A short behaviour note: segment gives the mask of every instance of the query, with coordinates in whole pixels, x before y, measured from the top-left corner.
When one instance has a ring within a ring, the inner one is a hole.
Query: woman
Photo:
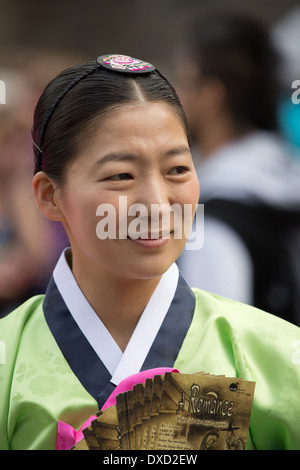
[[[139,371],[159,367],[176,367],[181,373],[207,372],[241,377],[257,382],[247,448],[296,448],[299,444],[299,360],[300,336],[298,328],[253,308],[197,290],[191,290],[178,272],[175,262],[186,241],[186,231],[177,237],[178,220],[183,226],[192,224],[181,210],[182,220],[170,208],[190,206],[195,213],[199,192],[198,183],[190,154],[188,132],[184,113],[172,87],[151,64],[123,56],[107,55],[64,71],[49,84],[38,102],[34,117],[33,136],[36,165],[33,186],[36,201],[43,214],[51,220],[61,221],[70,239],[70,248],[63,253],[54,271],[45,296],[34,297],[1,320],[0,337],[2,349],[1,381],[2,385],[0,437],[2,449],[55,449],[58,420],[78,429],[102,406],[121,380]],[[125,199],[129,209],[125,234],[122,204]],[[156,223],[152,225],[151,211],[153,206],[161,208]],[[108,218],[105,235],[105,218],[112,208],[114,217]],[[139,212],[139,227],[135,224]]]

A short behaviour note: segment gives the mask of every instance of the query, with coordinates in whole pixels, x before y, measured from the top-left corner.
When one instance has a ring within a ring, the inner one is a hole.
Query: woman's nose
[[[139,198],[139,202],[145,205],[149,210],[154,206],[160,205],[162,206],[166,205],[170,205],[169,199],[169,195],[166,183],[164,182],[162,178],[154,178],[146,182],[141,184]]]
[[[168,188],[166,183],[162,180],[158,179],[153,179],[143,186],[140,191],[141,191],[140,195],[139,202],[145,209],[144,214],[140,212],[142,219],[146,215],[151,226],[151,230],[155,232],[163,231],[169,231],[173,227],[172,211]]]

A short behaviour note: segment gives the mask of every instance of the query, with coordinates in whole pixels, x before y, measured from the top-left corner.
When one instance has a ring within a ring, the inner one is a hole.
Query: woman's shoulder
[[[23,303],[15,309],[0,319],[0,341],[10,343],[8,344],[18,343],[23,331],[30,325],[35,318],[41,317],[44,295],[37,295],[30,298]]]
[[[41,295],[36,295],[28,299],[11,311],[1,318],[0,319],[2,325],[2,323],[6,323],[13,322],[16,318],[17,317],[19,322],[21,318],[26,317],[36,311],[42,305],[44,298],[44,294],[39,294]]]
[[[202,320],[207,319],[211,320],[214,318],[217,322],[217,319],[223,318],[234,327],[245,330],[251,330],[261,335],[266,329],[270,332],[273,331],[275,336],[280,335],[281,337],[286,336],[296,337],[300,339],[300,327],[270,313],[248,304],[214,294],[197,288],[192,288],[196,301],[195,313],[201,316]]]

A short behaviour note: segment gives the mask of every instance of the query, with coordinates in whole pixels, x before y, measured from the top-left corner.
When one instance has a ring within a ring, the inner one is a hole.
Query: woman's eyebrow
[[[115,161],[117,162],[128,161],[134,161],[138,159],[137,155],[126,153],[111,153],[109,154],[108,154],[96,161],[95,165],[101,166],[107,163]]]
[[[140,157],[137,155],[129,153],[122,153],[115,152],[117,153],[110,153],[104,156],[98,160],[96,161],[95,165],[100,166],[101,166],[107,163],[114,162],[133,161],[137,161]],[[190,150],[189,147],[185,146],[181,146],[179,147],[173,147],[167,150],[163,153],[163,158],[175,156],[185,154],[190,154]]]
[[[190,154],[190,148],[187,146],[179,146],[181,147],[176,147],[168,149],[165,153],[165,156],[169,157],[170,156],[175,156],[185,154],[187,153]]]

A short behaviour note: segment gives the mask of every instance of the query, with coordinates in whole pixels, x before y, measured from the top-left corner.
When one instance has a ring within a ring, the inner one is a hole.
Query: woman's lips
[[[128,237],[129,240],[138,245],[143,247],[152,248],[157,248],[163,246],[167,244],[170,238],[170,232],[167,233],[169,234],[157,234],[141,235],[139,238],[135,239]]]

